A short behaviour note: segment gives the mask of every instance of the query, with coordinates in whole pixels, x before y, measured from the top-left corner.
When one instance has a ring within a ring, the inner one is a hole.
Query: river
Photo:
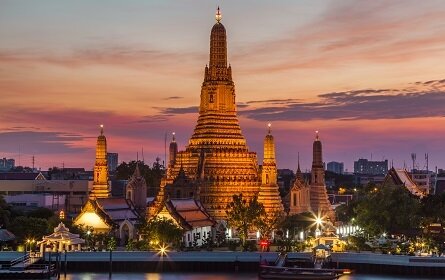
[[[238,279],[243,280],[254,280],[258,279],[257,275],[253,273],[249,273],[245,274],[241,273],[237,274],[223,273],[113,273],[111,280],[234,280]],[[385,280],[420,279],[424,280],[433,279],[437,280],[439,278],[425,278],[401,276],[391,276],[373,275],[357,274],[355,275],[340,276],[339,280]],[[73,273],[71,274],[67,274],[66,279],[62,273],[60,280],[108,280],[109,276],[108,273]]]

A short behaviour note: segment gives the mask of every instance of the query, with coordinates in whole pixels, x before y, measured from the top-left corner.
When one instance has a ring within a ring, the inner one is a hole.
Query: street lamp
[[[89,251],[90,248],[89,241],[91,232],[89,229],[86,233],[87,235],[87,247]]]

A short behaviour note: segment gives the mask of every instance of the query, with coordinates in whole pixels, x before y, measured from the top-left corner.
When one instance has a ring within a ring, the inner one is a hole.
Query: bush
[[[231,251],[236,251],[238,246],[240,245],[238,241],[232,240],[228,240],[227,243],[228,249]]]

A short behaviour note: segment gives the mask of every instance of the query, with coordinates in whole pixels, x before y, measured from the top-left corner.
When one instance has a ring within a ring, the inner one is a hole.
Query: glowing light
[[[168,246],[164,245],[160,245],[158,253],[161,257],[166,256],[168,252]]]
[[[215,17],[217,22],[219,23],[221,21],[222,17],[222,15],[221,15],[219,6],[218,5],[217,11]]]
[[[86,212],[80,215],[82,216],[77,220],[77,224],[81,225],[81,224],[94,228],[95,230],[100,229],[109,229],[109,227],[96,213],[92,212]]]
[[[320,225],[318,226],[322,225],[322,221],[323,222],[321,218],[319,217],[317,217],[315,221],[317,225]]]

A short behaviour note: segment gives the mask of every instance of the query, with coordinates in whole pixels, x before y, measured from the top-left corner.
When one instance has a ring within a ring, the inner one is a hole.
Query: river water
[[[258,280],[257,274],[251,273],[244,274],[242,273],[237,274],[223,273],[113,273],[111,279],[114,280],[234,280],[238,279],[243,280]],[[385,280],[420,279],[425,280],[433,279],[437,280],[439,278],[427,278],[396,276],[366,275],[362,274],[340,276],[339,280]],[[67,274],[67,276],[61,275],[60,280],[106,280],[110,279],[108,273],[75,273],[71,274]]]

